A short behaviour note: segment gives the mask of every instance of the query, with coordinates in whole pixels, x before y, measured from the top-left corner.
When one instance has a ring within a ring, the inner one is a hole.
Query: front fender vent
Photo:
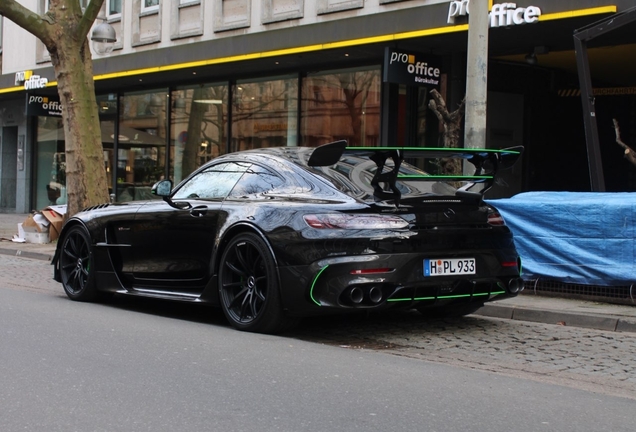
[[[107,203],[103,203],[105,204],[101,204],[93,206],[88,207],[83,209],[82,212],[95,210],[98,209],[102,209],[107,207],[111,204]]]

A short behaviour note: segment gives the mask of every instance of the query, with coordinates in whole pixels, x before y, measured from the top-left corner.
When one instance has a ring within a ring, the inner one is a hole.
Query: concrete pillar
[[[488,0],[470,0],[467,61],[465,126],[464,141],[464,148],[486,148],[486,129],[487,95],[488,44]]]

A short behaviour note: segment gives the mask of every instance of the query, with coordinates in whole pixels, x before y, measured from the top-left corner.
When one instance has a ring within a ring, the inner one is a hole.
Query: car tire
[[[232,326],[238,330],[261,333],[278,333],[292,326],[296,322],[284,314],[281,303],[278,276],[275,261],[266,243],[256,233],[242,233],[230,240],[221,257],[219,272],[219,291],[221,307],[226,317]]]
[[[416,308],[421,314],[427,318],[433,319],[452,318],[457,318],[471,314],[475,312],[479,309],[484,306],[484,303],[478,302],[473,303],[468,303],[436,307],[422,307]]]
[[[68,230],[63,239],[60,251],[59,264],[59,268],[62,285],[68,297],[73,300],[80,301],[94,301],[98,296],[95,280],[94,261],[90,236],[84,227],[80,225],[75,225]]]

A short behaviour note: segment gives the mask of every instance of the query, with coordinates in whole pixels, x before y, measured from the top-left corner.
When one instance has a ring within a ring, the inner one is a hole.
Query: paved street
[[[306,319],[301,326],[285,336],[351,349],[381,351],[388,354],[442,363],[565,385],[570,387],[636,399],[636,364],[633,360],[636,349],[636,333],[609,332],[582,328],[489,318],[474,315],[460,320],[426,321],[415,311],[371,316],[339,316]],[[4,256],[0,256],[0,282],[2,286],[65,297],[60,285],[51,279],[52,268],[46,261]],[[203,312],[195,308],[174,308],[163,303],[121,300],[115,306],[145,310],[151,313],[174,315],[177,319],[182,314],[189,316],[199,314],[207,316],[203,320],[215,325],[227,326],[220,312],[207,319],[208,311]]]
[[[553,431],[567,432],[632,431],[636,415],[632,409],[634,402],[626,386],[605,385],[611,371],[574,371],[574,376],[595,378],[587,392],[569,382],[559,382],[549,360],[551,347],[536,350],[547,372],[531,379],[503,363],[517,358],[521,368],[536,359],[523,359],[524,349],[512,351],[509,337],[500,333],[533,328],[548,335],[552,326],[529,326],[514,320],[506,331],[504,321],[472,317],[455,323],[426,323],[414,314],[398,314],[376,318],[325,318],[308,320],[297,330],[282,337],[243,333],[230,329],[220,310],[165,302],[118,298],[106,305],[71,302],[50,278],[50,267],[45,261],[0,256],[0,379],[0,431],[171,431],[180,430],[267,431],[397,431],[416,430],[424,432],[461,431],[520,432]],[[602,338],[589,337],[603,333],[581,330],[570,334],[589,343],[591,351],[608,349]],[[583,351],[568,343],[563,356]],[[617,351],[629,340],[618,336]],[[499,350],[489,347],[488,339],[500,345]],[[541,335],[531,345],[541,347]]]

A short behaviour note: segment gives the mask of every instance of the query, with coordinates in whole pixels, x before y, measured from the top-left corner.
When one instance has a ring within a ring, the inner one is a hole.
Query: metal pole
[[[592,86],[586,43],[580,39],[575,35],[574,40],[582,103],[588,162],[591,190],[593,192],[605,192],[604,178],[597,123],[596,121],[595,102]]]
[[[488,55],[488,0],[470,0],[467,60],[465,120],[464,148],[486,148],[487,83]]]

